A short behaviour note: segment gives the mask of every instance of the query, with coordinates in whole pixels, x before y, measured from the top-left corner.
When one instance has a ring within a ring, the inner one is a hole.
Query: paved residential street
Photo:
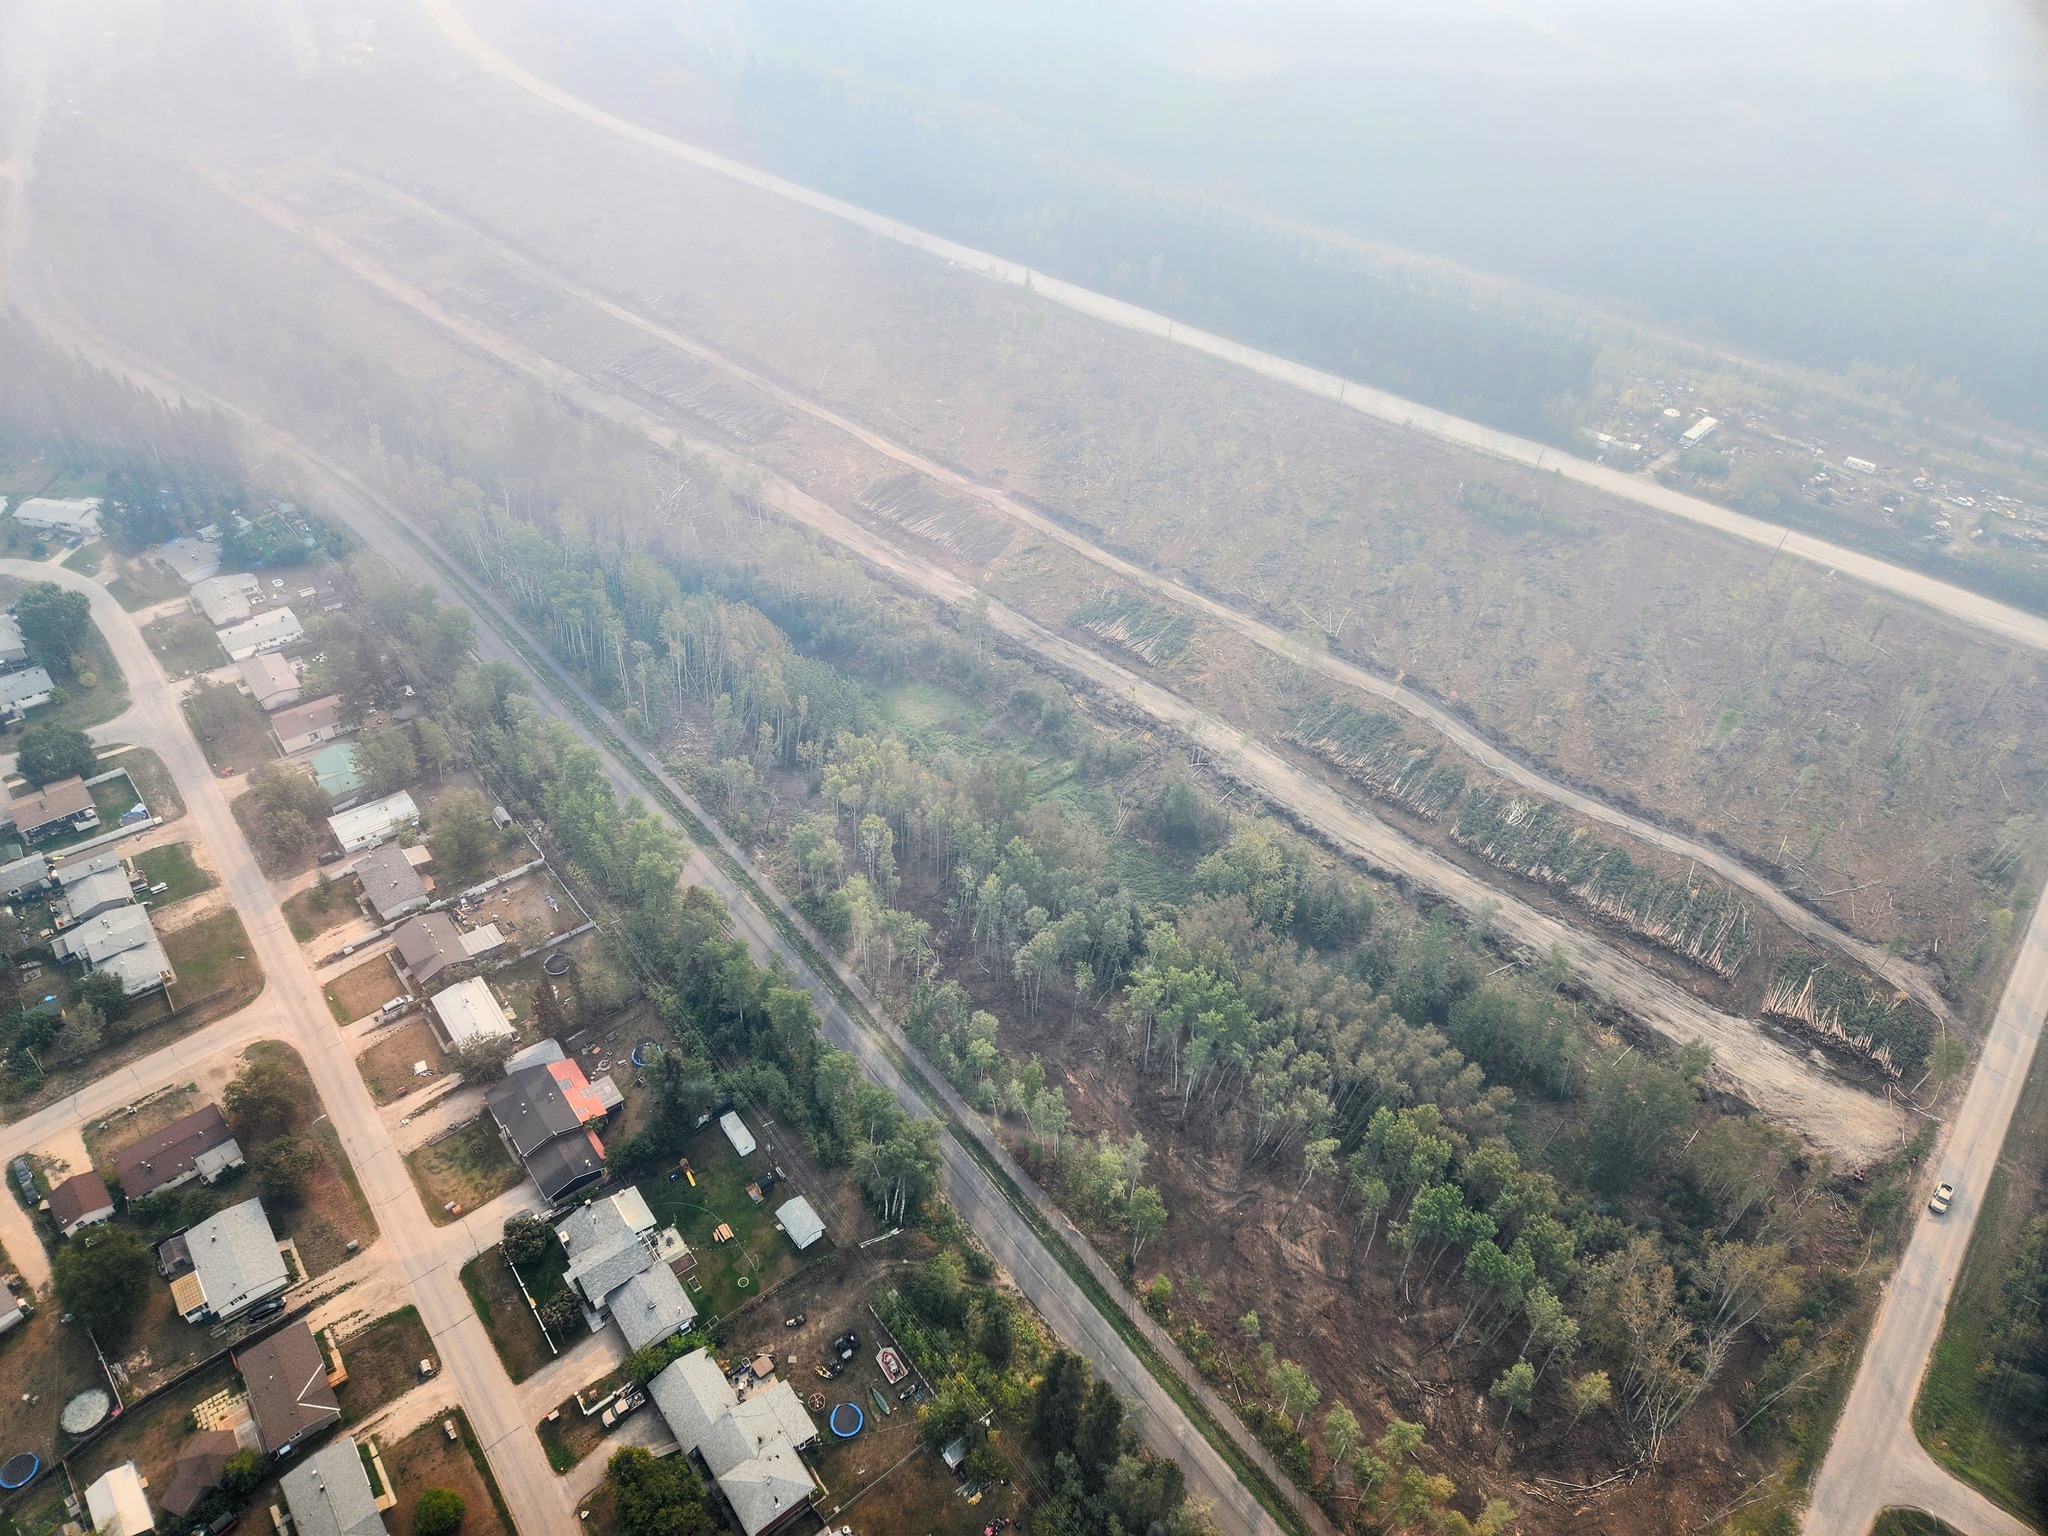
[[[99,584],[69,571],[25,562],[0,561],[0,574],[52,580],[90,596],[94,619],[127,678],[135,704],[123,718],[126,731],[162,757],[245,925],[266,978],[265,992],[253,1006],[0,1131],[0,1161],[40,1141],[61,1123],[122,1105],[227,1045],[268,1036],[286,1040],[299,1050],[358,1176],[391,1252],[469,1412],[515,1520],[527,1536],[575,1529],[568,1491],[551,1470],[459,1279],[460,1260],[432,1225],[326,1003],[215,777],[188,726],[173,690],[132,618]]]
[[[1865,1536],[1880,1511],[1893,1506],[1915,1507],[1935,1515],[1967,1536],[2021,1536],[2032,1529],[1942,1470],[1918,1443],[1910,1419],[1985,1193],[2034,1056],[2048,1011],[2048,895],[2038,902],[1969,1089],[1948,1131],[1922,1198],[1936,1182],[1953,1182],[1956,1192],[1949,1214],[1939,1218],[1922,1209],[1906,1252],[1889,1286],[1829,1451],[1813,1486],[1804,1529],[1808,1536]]]

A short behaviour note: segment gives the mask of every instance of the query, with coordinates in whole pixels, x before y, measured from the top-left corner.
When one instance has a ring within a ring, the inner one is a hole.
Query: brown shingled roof
[[[252,1413],[266,1450],[273,1454],[340,1417],[338,1398],[327,1380],[328,1365],[307,1323],[300,1319],[284,1326],[262,1340],[238,1352],[234,1359],[248,1389]]]

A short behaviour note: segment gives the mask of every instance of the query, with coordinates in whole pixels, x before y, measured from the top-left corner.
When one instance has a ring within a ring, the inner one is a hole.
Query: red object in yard
[[[236,769],[231,765],[224,766],[219,770],[220,776],[224,778],[234,776]]]
[[[884,1347],[877,1354],[877,1362],[889,1384],[895,1385],[903,1381],[908,1375],[907,1369],[896,1351],[890,1347]]]

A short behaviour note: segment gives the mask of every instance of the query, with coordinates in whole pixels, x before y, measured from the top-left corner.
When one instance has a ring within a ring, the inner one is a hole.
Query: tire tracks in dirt
[[[1904,1139],[1907,1118],[1900,1108],[1847,1082],[1766,1034],[1757,1023],[1714,1009],[1594,934],[1568,926],[1410,839],[1232,725],[1002,605],[988,601],[989,623],[1011,643],[1119,706],[1185,738],[1210,755],[1217,768],[1352,858],[1473,914],[1489,904],[1492,925],[1534,956],[1561,950],[1586,991],[1678,1045],[1703,1040],[1712,1050],[1711,1081],[1792,1128],[1846,1167],[1862,1167]],[[311,244],[375,293],[419,316],[467,348],[542,385],[575,409],[630,430],[668,452],[690,455],[732,478],[754,480],[762,504],[842,548],[898,585],[957,609],[969,610],[983,594],[959,575],[895,545],[742,454],[691,436],[638,403],[470,317],[457,315],[332,232],[208,167],[199,172],[224,195],[267,222]]]
[[[1928,969],[1839,927],[1737,855],[1556,779],[1509,751],[1427,695],[1337,656],[1303,647],[1270,623],[1111,551],[1063,522],[1002,490],[937,461],[827,406],[511,247],[470,222],[378,178],[326,164],[321,172],[457,231],[499,259],[651,338],[729,375],[785,407],[852,437],[863,446],[947,489],[969,496],[977,503],[1151,594],[1226,627],[1268,652],[1341,685],[1381,699],[1424,724],[1485,770],[1574,813],[1709,870],[1762,904],[1793,933],[1830,949],[1910,995],[1952,1030],[1960,1026]]]

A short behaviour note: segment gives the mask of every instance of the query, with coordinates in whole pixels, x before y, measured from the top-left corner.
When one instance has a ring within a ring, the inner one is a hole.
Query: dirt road
[[[0,574],[38,576],[88,594],[94,619],[132,687],[135,703],[124,718],[134,739],[152,748],[165,763],[244,923],[267,982],[257,1004],[0,1131],[0,1160],[46,1137],[57,1116],[82,1117],[116,1107],[181,1071],[234,1038],[282,1037],[299,1049],[395,1259],[410,1286],[424,1322],[457,1385],[516,1522],[530,1536],[575,1530],[574,1511],[529,1425],[519,1415],[516,1397],[396,1151],[248,843],[184,718],[174,693],[131,616],[99,584],[70,571],[0,560]]]
[[[1904,1112],[1850,1084],[1763,1032],[1757,1024],[1710,1007],[1594,934],[1566,925],[1410,839],[1238,729],[1006,607],[990,603],[990,621],[1008,639],[1129,710],[1200,745],[1225,772],[1354,858],[1450,901],[1469,914],[1489,906],[1495,927],[1533,957],[1562,951],[1582,985],[1676,1043],[1704,1040],[1714,1051],[1713,1075],[1720,1085],[1801,1133],[1844,1166],[1861,1167],[1904,1139]],[[891,579],[959,609],[972,606],[977,589],[949,570],[899,547],[741,455],[689,436],[636,402],[467,316],[456,314],[337,235],[216,175],[216,184],[253,211],[304,238],[378,293],[412,310],[464,344],[542,384],[576,408],[635,430],[664,449],[707,462],[734,480],[755,479],[765,504],[842,547]]]
[[[1809,1536],[1864,1536],[1879,1512],[1893,1504],[1921,1508],[1970,1536],[2019,1536],[2030,1529],[1937,1466],[1915,1437],[1910,1418],[1990,1179],[2033,1060],[2048,1012],[2048,892],[2036,907],[1966,1097],[1952,1124],[1929,1183],[1951,1182],[1957,1193],[1945,1217],[1922,1211],[1905,1254],[1891,1281],[1824,1463],[1814,1483],[1804,1527]]]
[[[1550,472],[1642,506],[1855,578],[2031,648],[2048,651],[2048,619],[1828,541],[1737,512],[1540,444],[1290,361],[890,219],[614,116],[537,77],[490,46],[469,26],[451,0],[421,0],[422,6],[450,42],[481,68],[566,112],[662,153],[930,255],[976,275],[1021,288],[1105,323],[1192,350],[1360,413],[1501,459]]]
[[[1849,932],[1802,903],[1737,856],[1560,782],[1495,744],[1467,722],[1423,694],[1320,649],[1311,649],[1250,614],[1108,551],[1081,533],[1000,489],[958,472],[820,403],[490,237],[461,219],[372,177],[334,168],[329,174],[459,232],[507,264],[662,343],[728,374],[791,410],[811,417],[937,484],[970,496],[994,512],[1154,595],[1227,627],[1267,651],[1343,685],[1383,700],[1427,725],[1488,771],[1552,802],[1707,869],[1766,905],[1779,920],[1810,941],[1833,948],[1857,965],[1907,991],[1947,1025],[1957,1023],[1929,970]],[[274,203],[248,195],[243,201],[281,212]]]

